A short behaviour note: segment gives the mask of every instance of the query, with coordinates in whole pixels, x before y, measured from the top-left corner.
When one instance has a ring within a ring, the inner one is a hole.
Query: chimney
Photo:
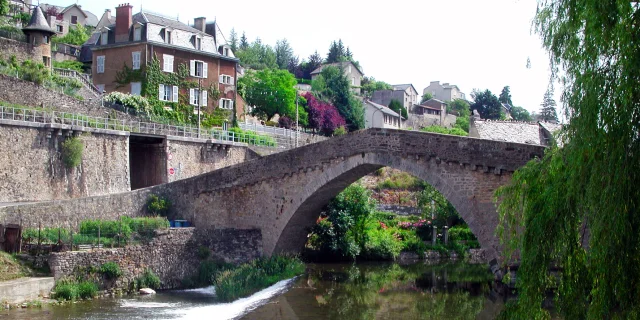
[[[206,18],[204,17],[199,17],[194,19],[194,28],[204,33],[206,30]]]
[[[110,9],[106,9],[105,12],[105,14],[104,14],[108,22],[109,21],[111,20],[111,11]]]
[[[116,7],[116,19],[115,38],[115,42],[124,42],[129,41],[129,31],[132,24],[132,7],[129,3],[125,3],[120,5],[121,6]]]
[[[51,29],[56,30],[57,30],[56,25],[56,20],[57,20],[55,15],[50,15],[48,18],[49,25]]]

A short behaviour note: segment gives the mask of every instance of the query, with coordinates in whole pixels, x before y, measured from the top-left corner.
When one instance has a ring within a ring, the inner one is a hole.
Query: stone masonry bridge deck
[[[190,219],[197,228],[213,228],[260,229],[262,233],[263,254],[299,251],[305,243],[308,227],[312,226],[323,206],[351,183],[383,166],[388,166],[405,171],[428,182],[438,190],[452,203],[486,250],[488,259],[498,258],[499,241],[495,235],[498,218],[493,200],[494,190],[509,182],[513,171],[532,159],[543,155],[544,147],[531,145],[402,130],[368,129],[217,170],[198,176],[150,188],[106,196],[42,203],[11,208],[0,208],[0,218],[11,220],[37,218],[48,224],[64,221],[65,225],[75,225],[74,218],[80,214],[84,217],[116,218],[120,215],[143,215],[146,199],[151,192],[170,198],[173,204],[171,217]]]

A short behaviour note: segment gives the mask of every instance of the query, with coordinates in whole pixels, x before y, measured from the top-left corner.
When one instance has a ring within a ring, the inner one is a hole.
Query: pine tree
[[[499,96],[499,100],[501,103],[508,104],[511,106],[513,106],[513,105],[510,92],[510,88],[509,86],[505,86],[502,90],[501,94]]]
[[[287,69],[289,62],[293,56],[293,50],[286,39],[276,41],[276,47],[275,45],[276,61],[279,69]]]
[[[245,34],[245,32],[244,31],[240,39],[240,43],[239,45],[241,50],[245,50],[249,47],[249,43]]]
[[[539,116],[539,119],[543,121],[558,121],[556,110],[556,102],[553,98],[553,89],[549,89],[545,94],[543,100],[541,104],[541,108]]]
[[[334,63],[339,61],[341,54],[340,50],[336,41],[333,41],[330,46],[329,52],[328,52],[326,60],[326,63]]]
[[[235,28],[232,28],[230,34],[230,46],[232,51],[235,52],[237,51],[238,47],[238,41],[237,34],[234,29]]]

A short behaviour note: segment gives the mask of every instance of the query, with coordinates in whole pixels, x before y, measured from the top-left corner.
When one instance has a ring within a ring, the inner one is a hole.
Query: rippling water
[[[0,311],[0,319],[275,319],[493,319],[502,308],[502,299],[492,293],[490,283],[491,276],[486,266],[455,264],[429,266],[422,264],[404,266],[386,263],[369,263],[365,264],[308,264],[308,273],[295,279],[282,281],[251,296],[228,303],[222,303],[216,300],[214,287],[188,290],[165,291],[152,296],[136,296],[80,302],[63,306],[51,306],[38,309]]]

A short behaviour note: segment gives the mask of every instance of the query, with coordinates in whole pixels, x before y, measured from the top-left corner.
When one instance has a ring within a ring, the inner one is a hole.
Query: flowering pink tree
[[[328,136],[332,134],[337,128],[345,125],[345,120],[339,113],[336,107],[329,103],[320,100],[314,97],[312,93],[308,92],[303,96],[307,101],[308,116],[309,122],[309,126],[314,129],[319,131]]]

